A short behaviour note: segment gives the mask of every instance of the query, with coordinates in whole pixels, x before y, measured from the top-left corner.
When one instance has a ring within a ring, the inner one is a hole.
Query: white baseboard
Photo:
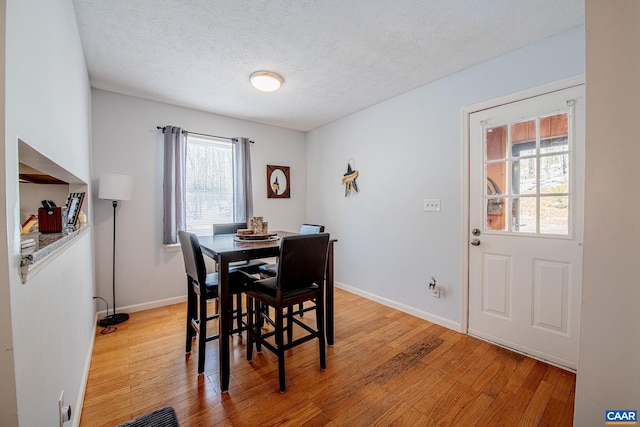
[[[397,302],[350,286],[339,282],[335,282],[335,287],[357,295],[414,316],[456,331],[461,333],[461,327],[460,323],[449,320],[415,308]],[[117,309],[118,312],[126,313],[130,313],[147,310],[164,306],[186,302],[186,295],[184,296],[176,297],[129,306],[122,307]],[[102,311],[98,313],[98,318],[104,317],[107,311]]]
[[[461,327],[460,323],[452,321],[412,307],[397,302],[350,286],[339,282],[335,282],[335,287],[376,302],[422,319],[439,325],[458,332],[461,332]]]
[[[122,307],[118,307],[117,310],[118,313],[132,313],[151,309],[175,304],[186,302],[188,296],[184,295],[184,296],[175,297],[166,299],[153,301],[140,304]],[[97,318],[99,319],[107,315],[106,309],[97,313]]]

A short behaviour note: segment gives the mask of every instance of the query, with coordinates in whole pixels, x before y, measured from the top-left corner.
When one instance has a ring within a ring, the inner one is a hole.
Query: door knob
[[[469,243],[474,246],[479,246],[481,242],[480,241],[480,240],[476,238],[474,239]]]

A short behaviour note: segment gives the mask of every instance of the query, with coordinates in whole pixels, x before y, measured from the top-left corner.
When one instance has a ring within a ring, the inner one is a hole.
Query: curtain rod
[[[184,130],[181,132],[188,132],[186,133],[202,136],[210,137],[229,140],[232,141],[236,138],[225,137],[212,135],[202,133],[192,132]],[[157,126],[157,130],[162,130],[163,134],[166,128],[163,126]],[[254,142],[255,141],[249,140],[249,142],[253,144]]]

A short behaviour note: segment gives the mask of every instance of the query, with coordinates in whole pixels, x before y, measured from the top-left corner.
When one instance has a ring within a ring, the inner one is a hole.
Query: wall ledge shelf
[[[45,267],[61,254],[65,252],[67,248],[73,244],[79,237],[83,235],[91,228],[89,224],[86,224],[74,231],[69,232],[38,250],[28,255],[21,255],[20,264],[21,275],[22,283],[25,284]]]

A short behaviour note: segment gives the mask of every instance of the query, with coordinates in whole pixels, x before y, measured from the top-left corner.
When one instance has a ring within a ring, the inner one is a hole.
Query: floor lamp
[[[112,174],[105,174],[100,176],[99,183],[99,190],[98,199],[112,200],[113,212],[113,235],[112,280],[113,311],[111,315],[107,312],[107,316],[97,322],[99,325],[105,327],[121,323],[129,319],[129,315],[125,313],[116,313],[115,285],[116,251],[116,211],[119,201],[127,200],[131,200],[132,190],[132,178],[126,175]]]

